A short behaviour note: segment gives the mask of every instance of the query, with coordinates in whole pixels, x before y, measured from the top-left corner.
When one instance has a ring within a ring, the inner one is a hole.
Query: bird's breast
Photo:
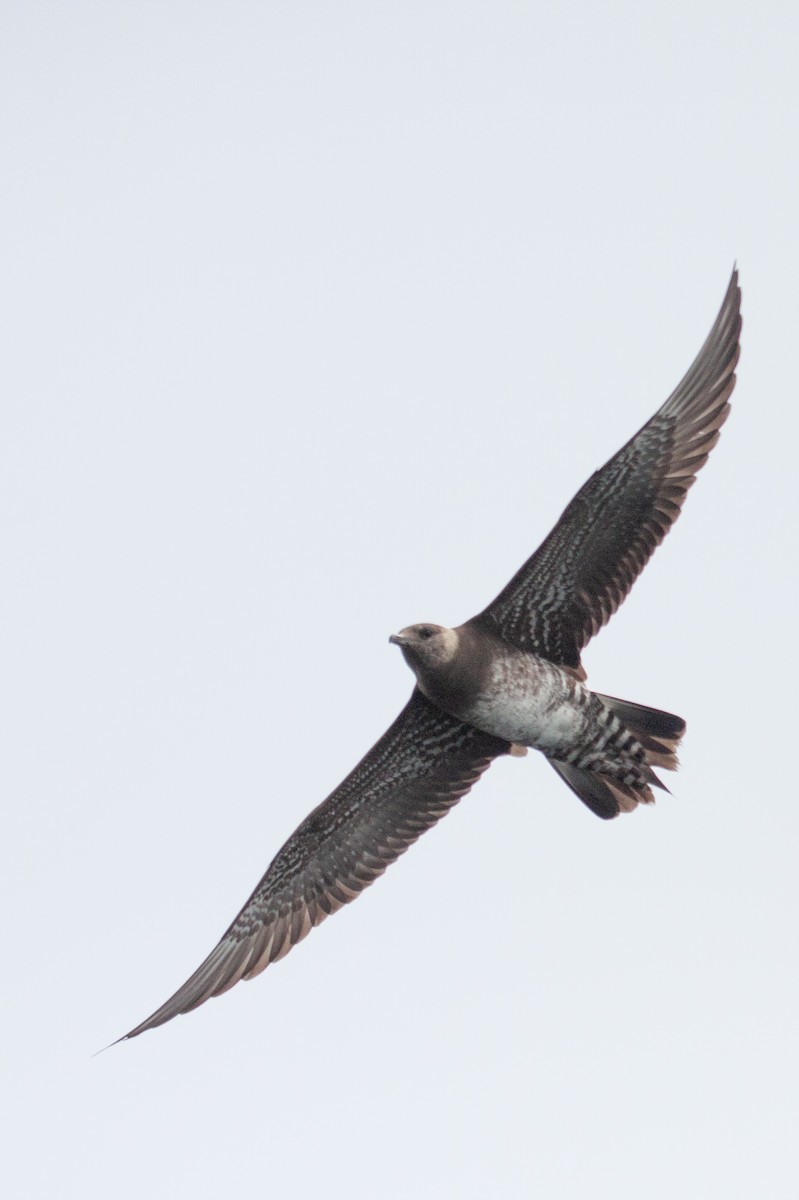
[[[493,664],[483,685],[457,715],[482,730],[512,742],[551,752],[575,745],[584,733],[587,725],[586,703],[590,693],[567,672],[557,666],[528,654],[518,653],[498,660]]]

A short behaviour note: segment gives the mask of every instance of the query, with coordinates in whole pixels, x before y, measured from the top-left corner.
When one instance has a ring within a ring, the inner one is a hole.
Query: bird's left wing
[[[509,752],[509,743],[483,733],[438,711],[416,689],[400,716],[340,786],[304,820],[275,857],[260,883],[213,951],[187,981],[167,1002],[120,1040],[133,1037],[193,1009],[211,997],[222,994],[241,979],[251,979],[286,953],[329,915],[352,900],[466,794],[495,757]]]
[[[680,513],[685,496],[718,439],[720,429],[729,412],[729,399],[735,385],[741,327],[739,274],[734,270],[721,308],[709,336],[690,369],[667,401],[631,440],[587,481],[565,510],[552,532],[487,609],[473,622],[496,631],[509,643],[579,671],[581,650],[619,607],[650,557]]]

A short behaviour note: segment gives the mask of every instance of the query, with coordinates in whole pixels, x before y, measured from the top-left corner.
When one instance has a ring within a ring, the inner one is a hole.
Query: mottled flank
[[[663,787],[653,768],[673,769],[685,724],[678,716],[588,690],[580,658],[583,647],[619,607],[651,555],[678,516],[688,490],[719,437],[735,382],[741,325],[739,280],[734,270],[720,313],[706,342],[681,384],[652,418],[576,495],[549,536],[487,609],[455,631],[436,625],[414,625],[392,636],[415,673],[418,685],[401,715],[342,784],[306,818],[275,857],[255,891],[205,962],[163,1006],[125,1036],[130,1038],[195,1008],[283,956],[315,926],[355,897],[466,794],[497,755],[524,756],[528,745],[540,750],[571,789],[598,817],[611,818],[652,800],[652,787]]]

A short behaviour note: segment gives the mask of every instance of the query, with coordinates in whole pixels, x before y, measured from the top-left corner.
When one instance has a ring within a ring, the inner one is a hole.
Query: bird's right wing
[[[186,983],[146,1020],[124,1036],[128,1039],[193,1009],[211,997],[225,992],[241,979],[251,979],[284,955],[316,925],[353,899],[466,794],[495,757],[509,752],[509,743],[483,733],[438,711],[416,689],[401,715],[341,785],[305,819],[275,857],[258,886],[213,951]]]
[[[554,529],[493,602],[474,622],[492,629],[518,648],[542,655],[553,662],[580,670],[580,652],[622,603],[649,558],[680,513],[685,496],[718,439],[720,429],[729,412],[729,399],[734,387],[741,326],[739,276],[734,269],[720,312],[706,341],[681,383],[657,412],[630,441],[587,481],[565,510]]]

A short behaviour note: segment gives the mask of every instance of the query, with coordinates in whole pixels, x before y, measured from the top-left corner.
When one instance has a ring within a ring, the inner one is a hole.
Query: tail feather
[[[631,781],[628,773],[622,778],[609,766],[603,771],[601,761],[594,763],[590,769],[549,758],[551,764],[570,789],[601,819],[612,819],[622,812],[632,811],[639,803],[654,803],[653,787],[669,791],[651,768],[677,769],[677,748],[686,728],[685,722],[674,714],[595,693],[599,700],[614,713],[623,726],[636,740],[645,751],[645,761],[635,764],[637,778]]]
[[[636,738],[646,751],[646,760],[649,765],[674,770],[678,768],[677,748],[686,730],[686,722],[677,715],[613,697],[597,693],[598,697]]]
[[[647,786],[635,788],[608,775],[586,769],[579,768],[567,763],[550,758],[547,760],[563,780],[586,806],[600,818],[606,820],[614,818],[622,812],[631,812],[639,802],[650,803],[655,799]]]

